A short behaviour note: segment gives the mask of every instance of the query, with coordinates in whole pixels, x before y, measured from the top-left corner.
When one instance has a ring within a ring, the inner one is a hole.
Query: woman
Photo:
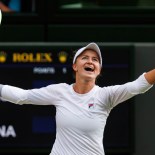
[[[100,74],[102,66],[102,58],[100,50],[97,44],[91,43],[86,46],[78,50],[75,55],[73,61],[73,70],[75,73],[75,83],[69,85],[65,83],[55,84],[44,87],[39,89],[23,90],[23,89],[7,85],[0,85],[0,89],[1,99],[18,104],[52,105],[56,106],[56,139],[51,152],[50,155],[104,155],[103,140],[103,134],[107,118],[112,108],[118,104],[134,96],[145,92],[152,87],[155,82],[155,69],[143,74],[137,79],[135,81],[126,83],[127,84],[104,87],[100,87],[95,84],[97,78]]]

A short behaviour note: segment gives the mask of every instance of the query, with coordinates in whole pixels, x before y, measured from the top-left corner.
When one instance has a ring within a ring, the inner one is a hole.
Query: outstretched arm
[[[152,70],[145,73],[147,74],[144,75],[149,84],[155,84],[155,69]]]

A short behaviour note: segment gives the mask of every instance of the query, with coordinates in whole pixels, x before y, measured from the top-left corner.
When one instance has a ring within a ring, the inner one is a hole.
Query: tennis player
[[[54,84],[38,89],[25,90],[23,89],[8,85],[1,85],[0,90],[1,98],[10,102],[21,105],[24,104],[47,105],[54,105],[56,108],[56,137],[55,142],[51,151],[50,155],[104,155],[103,140],[103,134],[106,123],[107,118],[110,112],[116,105],[137,95],[145,92],[151,88],[155,82],[155,69],[154,69],[139,76],[136,80],[120,85],[111,86],[105,87],[101,87],[96,84],[96,79],[100,74],[102,66],[102,58],[100,50],[96,43],[91,43],[86,46],[79,49],[76,53],[73,60],[73,70],[75,73],[75,83],[70,85],[65,83]]]

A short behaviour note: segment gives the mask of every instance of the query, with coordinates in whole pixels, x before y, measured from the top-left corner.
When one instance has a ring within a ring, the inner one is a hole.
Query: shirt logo
[[[94,109],[94,103],[89,103],[88,106],[89,109]]]

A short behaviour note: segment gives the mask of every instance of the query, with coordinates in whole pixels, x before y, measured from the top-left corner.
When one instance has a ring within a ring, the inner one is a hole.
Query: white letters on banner
[[[16,137],[16,133],[13,126],[11,125],[10,125],[7,127],[6,125],[2,125],[1,127],[0,125],[0,137],[6,138],[9,137]]]

